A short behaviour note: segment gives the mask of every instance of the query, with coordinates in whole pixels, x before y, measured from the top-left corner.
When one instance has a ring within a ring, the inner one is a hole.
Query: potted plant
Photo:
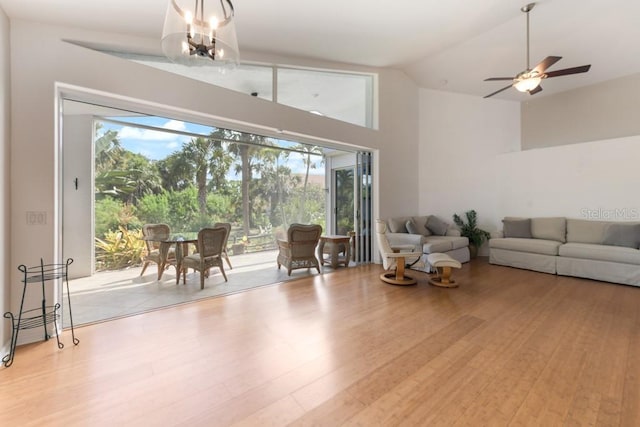
[[[244,254],[249,243],[249,240],[246,235],[244,236],[243,236],[241,240],[237,241],[235,241],[232,245],[232,249],[233,255],[235,255]]]
[[[469,238],[469,247],[471,258],[475,258],[477,256],[478,248],[486,241],[490,238],[490,233],[477,227],[477,214],[475,210],[470,210],[465,213],[467,222],[465,223],[463,219],[458,215],[454,213],[453,217],[454,223],[460,228],[461,236]]]

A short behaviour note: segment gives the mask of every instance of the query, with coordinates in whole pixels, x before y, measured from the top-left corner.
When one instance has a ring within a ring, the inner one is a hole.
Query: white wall
[[[638,159],[640,159],[640,135],[623,138],[582,143],[499,155],[498,162],[503,165],[500,169],[498,193],[500,198],[499,210],[503,215],[522,216],[563,216],[577,218],[615,220],[640,220],[640,201],[638,194],[640,179],[638,172]],[[499,225],[499,218],[495,218],[495,224]]]
[[[499,186],[501,163],[500,155],[519,150],[520,126],[520,105],[516,102],[484,99],[478,97],[431,90],[420,90],[420,125],[419,170],[418,179],[420,184],[419,214],[434,214],[451,223],[453,213],[461,214],[472,209],[476,210],[480,227],[488,230],[494,227],[495,219],[502,215],[500,195],[496,190]],[[481,248],[480,255],[487,254],[486,248]]]
[[[0,270],[0,309],[2,313],[11,310],[9,286],[5,285],[10,283],[11,260],[10,255],[10,133],[10,85],[9,20],[4,12],[0,7],[0,176],[0,264],[5,267]],[[4,357],[3,345],[10,340],[11,335],[9,322],[1,318],[0,333],[0,357]]]
[[[11,162],[18,166],[11,171],[11,226],[13,241],[9,265],[38,263],[40,256],[50,261],[59,256],[59,234],[58,153],[55,116],[55,84],[62,83],[117,95],[125,105],[133,99],[144,102],[151,112],[193,119],[195,114],[199,122],[215,124],[222,120],[240,129],[246,123],[272,130],[283,129],[289,134],[315,137],[368,148],[376,153],[379,184],[379,199],[374,202],[381,215],[387,216],[417,211],[418,201],[405,194],[417,194],[419,182],[411,179],[419,164],[416,156],[418,131],[417,118],[418,92],[416,87],[403,73],[393,70],[366,70],[379,73],[379,132],[308,113],[141,65],[66,43],[60,39],[73,39],[96,43],[133,44],[152,49],[158,49],[158,40],[139,39],[113,34],[105,34],[67,28],[53,27],[17,20],[11,22],[12,117]],[[24,219],[26,211],[41,211],[47,214],[48,224],[36,228],[27,225]],[[19,296],[16,273],[12,273],[12,306],[16,307]],[[331,68],[340,64],[316,64]]]
[[[640,134],[640,72],[628,76],[538,98],[533,96],[523,102],[521,114],[522,126],[522,150],[626,137]]]
[[[480,226],[489,231],[500,230],[503,216],[561,216],[591,219],[624,220],[640,220],[640,199],[636,196],[639,185],[638,162],[640,158],[640,136],[635,136],[521,151],[519,147],[520,117],[519,105],[508,101],[488,100],[470,96],[427,90],[420,90],[420,214],[437,214],[450,222],[453,213],[474,209],[478,212]],[[480,254],[488,254],[485,246]]]

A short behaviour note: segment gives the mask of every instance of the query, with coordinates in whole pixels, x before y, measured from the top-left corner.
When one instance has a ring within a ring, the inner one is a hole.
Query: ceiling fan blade
[[[512,87],[512,85],[508,85],[508,86],[502,88],[490,94],[483,97],[484,98],[488,98],[499,93]]]
[[[589,71],[591,65],[589,64],[590,65],[586,65],[575,67],[559,70],[546,73],[546,77],[548,78],[567,75],[573,74],[582,73]]]
[[[527,92],[531,95],[533,95],[537,93],[542,91],[543,90],[541,86],[539,84],[537,87]]]
[[[513,77],[491,77],[493,78],[488,78],[483,81],[502,81],[513,80]]]
[[[562,59],[562,57],[556,56],[548,56],[533,68],[533,71],[537,71],[539,74],[543,74],[545,71],[547,69],[553,65],[561,59]]]

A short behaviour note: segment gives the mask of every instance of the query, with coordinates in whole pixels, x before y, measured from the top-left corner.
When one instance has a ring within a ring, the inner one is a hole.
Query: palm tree
[[[315,146],[303,145],[298,145],[294,148],[303,152],[303,162],[306,167],[303,185],[303,189],[301,199],[299,204],[298,217],[298,221],[303,221],[306,205],[307,194],[309,174],[311,169],[315,169],[317,165],[315,161],[312,161],[312,155],[322,155],[322,152],[319,147]]]
[[[95,170],[99,173],[113,169],[113,165],[120,159],[124,151],[118,138],[118,132],[114,130],[108,130],[100,136],[96,138],[94,142],[95,162]],[[96,127],[96,133],[103,127],[99,122]]]
[[[208,138],[200,137],[191,139],[184,147],[183,150],[184,155],[192,161],[195,167],[195,182],[197,189],[197,197],[200,214],[204,217],[206,213],[207,180],[209,171],[210,159],[210,155],[213,150],[214,145],[217,141]]]
[[[174,153],[160,164],[160,168],[166,172],[166,176],[172,181],[171,189],[183,189],[194,183],[197,189],[197,196],[199,211],[203,218],[207,213],[207,194],[210,188],[214,190],[227,190],[226,176],[233,160],[232,156],[226,151],[222,139],[226,138],[226,131],[218,128],[207,137],[199,137],[193,138],[178,152]]]
[[[238,158],[240,159],[240,165],[236,166],[236,172],[241,172],[242,206],[243,230],[243,235],[248,236],[250,232],[251,213],[250,190],[250,185],[252,180],[253,172],[257,167],[261,153],[260,145],[266,145],[265,137],[259,135],[240,133],[242,132],[230,132],[229,138],[239,142],[231,142],[229,145],[229,151]]]
[[[291,193],[292,188],[296,185],[296,181],[297,177],[292,176],[292,172],[290,167],[286,166],[286,162],[289,157],[290,152],[277,149],[263,149],[262,161],[258,166],[258,170],[260,175],[255,194],[265,201],[268,209],[268,220],[271,225],[277,226],[282,225],[287,226],[289,222],[285,208],[285,203]]]
[[[145,157],[122,148],[118,136],[118,131],[109,130],[95,140],[95,188],[96,195],[109,195],[126,203],[131,204],[144,195],[162,191],[162,183],[157,169],[153,163]],[[98,125],[98,130],[102,126]]]
[[[191,159],[186,156],[183,150],[172,153],[164,159],[157,162],[156,164],[159,172],[162,178],[162,184],[165,189],[176,191],[184,190],[193,184],[195,173],[195,167]]]

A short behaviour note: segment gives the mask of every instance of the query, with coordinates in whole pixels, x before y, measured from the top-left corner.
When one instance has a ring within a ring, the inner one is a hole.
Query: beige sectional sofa
[[[468,238],[460,236],[460,230],[433,215],[424,216],[413,216],[393,217],[387,219],[387,237],[391,246],[410,245],[415,246],[417,251],[423,252],[422,263],[411,268],[427,271],[431,270],[426,260],[428,254],[437,253],[445,253],[463,264],[471,260],[468,247],[469,243]]]
[[[490,254],[490,263],[554,274],[579,277],[636,286],[640,286],[640,223],[634,222],[597,221],[559,217],[537,218],[518,218],[508,217],[503,220],[503,231],[489,240]]]

